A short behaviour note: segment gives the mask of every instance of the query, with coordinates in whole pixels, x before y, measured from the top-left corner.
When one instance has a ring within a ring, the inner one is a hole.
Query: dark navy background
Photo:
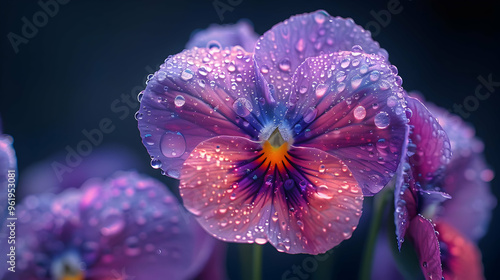
[[[31,164],[69,147],[75,148],[84,137],[82,130],[98,129],[101,121],[107,117],[115,130],[104,135],[103,143],[121,143],[136,152],[144,161],[136,163],[151,175],[171,184],[176,184],[149,167],[149,156],[141,143],[134,114],[138,105],[135,96],[144,83],[147,74],[152,73],[167,56],[181,52],[193,29],[206,28],[210,23],[232,23],[242,18],[249,18],[254,24],[256,32],[262,34],[274,25],[295,14],[324,9],[332,15],[353,18],[358,25],[371,27],[376,39],[390,54],[390,61],[398,67],[405,89],[421,91],[427,99],[447,109],[471,99],[479,83],[478,76],[489,77],[500,82],[499,53],[500,31],[497,19],[500,11],[498,7],[487,1],[473,1],[469,4],[446,1],[435,3],[428,1],[276,1],[218,0],[223,3],[233,4],[230,11],[225,11],[221,20],[211,1],[94,1],[60,0],[59,11],[36,30],[26,44],[19,44],[17,54],[8,39],[9,31],[22,36],[23,16],[33,23],[33,16],[43,8],[35,1],[0,1],[0,109],[4,131],[14,137],[20,173]],[[499,144],[500,85],[486,100],[480,100],[476,109],[466,119],[476,127],[477,135],[484,140],[486,159],[500,175]],[[370,213],[366,213],[353,237],[334,250],[334,256],[321,263],[320,270],[329,269],[336,279],[353,279],[357,276]],[[487,279],[500,279],[500,272],[497,266],[500,262],[500,208],[496,208],[488,235],[480,241]],[[281,275],[293,265],[300,265],[304,256],[295,256],[278,253],[270,246],[266,246],[264,260],[265,279],[281,279]],[[228,267],[230,279],[239,279],[238,248],[230,245]],[[401,3],[392,9],[391,20],[376,22],[376,14],[396,2]],[[500,191],[498,175],[492,182],[493,191],[498,198]]]

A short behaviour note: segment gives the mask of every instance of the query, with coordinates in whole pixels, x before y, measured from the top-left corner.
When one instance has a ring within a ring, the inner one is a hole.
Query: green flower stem
[[[252,251],[252,280],[261,280],[262,278],[262,245],[257,244],[253,244]]]
[[[262,247],[264,246],[257,244],[253,244],[252,253],[253,253],[252,258],[252,280],[261,280],[262,278]]]
[[[386,205],[390,200],[392,192],[391,188],[387,188],[374,197],[374,213],[372,218],[368,236],[366,241],[365,248],[361,268],[360,280],[370,280],[375,247],[377,238],[381,225],[382,219]]]

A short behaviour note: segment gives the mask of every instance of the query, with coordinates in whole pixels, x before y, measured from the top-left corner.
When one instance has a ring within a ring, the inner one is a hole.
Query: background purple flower
[[[140,279],[163,277],[168,274],[171,279],[190,279],[198,273],[206,262],[212,250],[214,242],[180,206],[177,201],[161,183],[135,173],[118,173],[109,180],[90,180],[79,190],[68,190],[58,195],[48,194],[27,197],[19,209],[17,264],[18,271],[14,274],[6,274],[7,279],[57,279],[71,272],[82,275],[87,279],[115,279],[124,274]]]

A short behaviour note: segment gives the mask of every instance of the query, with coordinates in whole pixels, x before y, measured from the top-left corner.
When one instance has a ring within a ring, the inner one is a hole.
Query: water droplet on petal
[[[175,105],[178,107],[182,107],[185,103],[185,98],[181,95],[177,95],[174,100]]]
[[[262,245],[268,242],[267,241],[267,240],[263,238],[256,238],[255,241],[255,243]]]
[[[295,46],[297,51],[302,52],[305,48],[305,43],[303,38],[300,38],[297,42]]]
[[[355,108],[353,113],[355,118],[358,120],[363,120],[366,116],[366,110],[363,106],[359,106]]]
[[[285,189],[287,190],[291,190],[295,185],[295,184],[294,180],[290,179],[287,179],[284,184]]]
[[[303,118],[304,122],[309,123],[311,123],[316,117],[317,113],[317,109],[313,108],[315,107],[310,107],[305,113]]]
[[[333,196],[326,185],[320,185],[317,190],[317,195],[321,198],[325,199],[329,199],[333,198]]]
[[[269,71],[269,67],[265,65],[264,64],[261,68],[261,73],[263,74],[267,74]]]
[[[252,112],[253,108],[253,107],[252,103],[248,100],[244,98],[238,98],[233,104],[233,108],[236,114],[242,117],[246,117],[247,116]]]
[[[315,90],[316,96],[317,98],[321,98],[324,95],[328,88],[328,86],[324,84],[319,84],[316,88],[316,92]]]
[[[162,164],[160,160],[158,159],[152,159],[150,165],[151,163],[152,168],[157,169],[161,168]]]
[[[380,77],[380,73],[376,70],[375,70],[371,72],[370,75],[370,80],[373,81],[377,81]]]
[[[181,74],[181,79],[185,81],[187,81],[193,78],[194,74],[194,72],[190,69],[188,68],[184,70]]]
[[[389,114],[385,112],[382,111],[375,116],[374,121],[375,124],[378,128],[382,129],[386,128],[389,126],[390,122]]]
[[[175,132],[167,131],[162,137],[160,141],[160,149],[162,153],[165,157],[171,158],[175,158],[179,157],[183,155],[186,149],[186,141],[183,135],[179,132]]]
[[[280,71],[281,70],[285,72],[289,71],[291,67],[291,64],[289,59],[288,58],[284,58],[279,64]]]

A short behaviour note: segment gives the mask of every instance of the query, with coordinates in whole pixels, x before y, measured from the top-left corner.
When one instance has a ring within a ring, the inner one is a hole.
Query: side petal
[[[293,86],[289,101],[290,105],[285,117],[294,131],[296,145],[318,148],[336,156],[347,164],[366,195],[374,195],[389,182],[396,171],[406,144],[406,137],[408,129],[405,107],[404,92],[396,69],[388,64],[381,58],[376,56],[350,52],[341,52],[307,59],[297,70],[293,78]]]
[[[209,48],[211,44],[219,44],[223,48],[231,47],[239,45],[249,52],[253,52],[256,42],[259,37],[254,31],[251,21],[246,20],[240,20],[235,24],[221,25],[213,24],[206,29],[194,31],[189,41],[186,45],[186,49],[190,49],[195,47],[202,48]]]
[[[409,236],[414,244],[423,274],[426,279],[442,279],[443,270],[442,270],[440,246],[439,245],[438,238],[434,229],[432,222],[420,215],[412,220],[408,232]]]
[[[352,19],[346,19],[338,17],[333,17],[323,10],[294,16],[276,25],[259,39],[255,48],[255,62],[263,83],[274,85],[267,90],[275,89],[275,101],[286,102],[290,93],[291,79],[297,68],[306,58],[317,56],[321,54],[343,51],[350,51],[355,46],[357,51],[377,54],[387,59],[388,55],[386,51],[380,48],[379,44],[372,39],[370,33],[354,23]]]
[[[254,67],[251,54],[247,53],[240,47],[235,47],[231,49],[196,49],[188,50],[169,58],[149,80],[142,97],[139,111],[137,115],[139,128],[144,145],[147,149],[152,159],[152,167],[160,168],[170,177],[178,178],[180,173],[180,167],[195,146],[203,141],[218,135],[230,135],[248,137],[256,139],[266,119],[263,99],[258,99],[260,95],[255,85]]]
[[[438,238],[441,244],[442,251],[443,273],[445,279],[464,280],[478,280],[485,279],[483,273],[483,267],[481,261],[481,254],[476,245],[464,236],[457,230],[446,223],[438,222],[436,225],[436,229],[439,233]]]
[[[351,236],[360,219],[363,196],[347,167],[338,159],[317,149],[292,147],[287,151],[286,146],[281,155],[271,154],[259,143],[238,137],[217,137],[201,143],[191,154],[190,158],[186,161],[182,170],[180,190],[185,206],[195,215],[202,226],[214,236],[225,241],[263,244],[268,241],[280,251],[294,254],[299,253],[319,254],[325,252]]]
[[[418,99],[411,97],[407,97],[407,104],[412,113],[409,124],[411,128],[409,137],[411,141],[408,148],[411,153],[409,160],[414,176],[415,180],[419,182],[424,189],[433,189],[432,183],[441,180],[445,169],[451,158],[451,149],[450,142],[446,133],[438,122],[436,118]]]
[[[395,209],[394,216],[394,220],[396,233],[398,248],[400,251],[407,230],[410,225],[410,223],[417,215],[418,195],[418,191],[415,186],[415,181],[412,176],[411,170],[408,163],[408,157],[404,155],[404,160],[400,165],[397,171],[394,194],[394,205]]]

